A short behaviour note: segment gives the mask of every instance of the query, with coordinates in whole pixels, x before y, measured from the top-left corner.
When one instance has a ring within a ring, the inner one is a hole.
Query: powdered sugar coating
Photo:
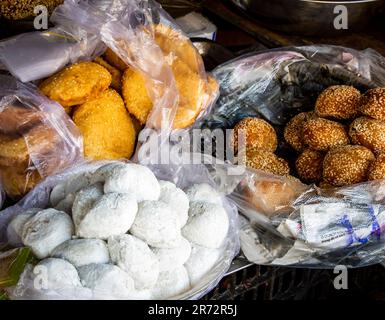
[[[75,239],[73,240],[69,240],[56,247],[52,254],[52,257],[59,258],[66,260],[76,267],[80,267],[86,265],[94,263],[109,263],[109,252],[107,246],[105,242],[99,239]]]
[[[190,202],[199,201],[222,205],[222,200],[220,194],[212,187],[208,184],[207,183],[204,183],[200,184],[196,184],[190,187],[186,190],[186,193],[190,201]]]
[[[22,230],[26,222],[38,212],[43,210],[44,209],[36,208],[31,208],[19,214],[8,224],[7,229],[7,241],[10,245],[15,247],[21,245],[22,245],[22,241],[21,237],[22,233]]]
[[[117,266],[108,264],[91,264],[78,268],[78,270],[81,281],[84,286],[93,290],[95,298],[105,299],[112,298],[127,298],[134,290],[134,281],[129,275]]]
[[[178,214],[181,228],[186,224],[188,217],[189,203],[189,199],[185,193],[181,189],[176,187],[176,185],[168,181],[160,180],[159,183],[161,189],[159,201],[165,202],[167,204]]]
[[[159,248],[173,248],[179,245],[181,238],[180,222],[177,214],[165,203],[157,201],[144,201],[139,204],[138,213],[130,231],[135,236],[141,239],[151,246]]]
[[[124,234],[130,229],[138,211],[138,206],[136,201],[131,196],[127,194],[110,193],[104,195],[100,198],[91,206],[90,210],[86,212],[83,218],[76,227],[76,235],[83,238],[93,238],[106,239],[111,236]]]
[[[186,291],[190,288],[189,276],[185,268],[182,266],[169,271],[161,272],[159,275],[158,280],[152,292],[153,298],[157,300],[158,299],[164,299],[171,298]]]
[[[207,248],[193,244],[192,247],[191,254],[189,258],[185,264],[185,267],[189,275],[190,282],[192,286],[197,285],[208,272],[214,267],[216,263],[219,259],[223,251],[219,249],[213,249]]]
[[[74,232],[74,229],[72,221],[69,215],[63,212],[52,209],[47,209],[39,212],[27,221],[24,226],[22,232],[22,241],[24,245],[29,246],[37,257],[41,259],[48,257],[57,246],[71,238]]]
[[[152,171],[147,167],[135,164],[126,164],[123,166],[113,166],[106,177],[104,188],[105,193],[117,192],[118,193],[130,194],[135,200],[139,202],[147,200],[158,200],[160,195],[160,187],[158,181]]]
[[[217,248],[221,246],[227,234],[229,227],[229,220],[226,212],[222,206],[216,204],[198,201],[190,203],[189,218],[186,226],[182,229],[182,233],[185,238],[194,243],[209,248]]]
[[[165,248],[154,248],[152,249],[159,262],[159,267],[161,272],[166,271],[172,270],[176,267],[181,266],[189,259],[191,252],[191,245],[189,241],[182,237],[179,247],[169,249]]]
[[[152,288],[156,283],[159,273],[159,263],[154,253],[150,249],[146,243],[131,235],[125,234],[123,235],[110,237],[108,240],[108,246],[112,262],[125,271],[133,278],[135,285],[135,289],[142,290]]]

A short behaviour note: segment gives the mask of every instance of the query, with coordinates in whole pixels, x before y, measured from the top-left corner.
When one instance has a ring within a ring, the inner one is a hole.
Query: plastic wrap
[[[0,75],[0,135],[1,139],[0,174],[3,186],[7,194],[13,198],[18,198],[28,192],[43,178],[62,170],[82,158],[83,146],[81,137],[77,128],[66,114],[61,106],[40,94],[35,86],[18,82],[13,77]]]
[[[322,189],[314,185],[306,185],[295,179],[278,176],[251,169],[238,176],[241,181],[230,196],[236,203],[241,213],[248,217],[248,222],[243,223],[240,231],[241,245],[243,252],[249,260],[258,264],[301,266],[312,267],[333,267],[339,263],[351,267],[359,267],[381,262],[385,259],[384,224],[384,180],[377,180],[340,188]],[[266,119],[275,129],[278,136],[278,145],[277,154],[289,161],[291,167],[295,158],[295,152],[284,143],[283,130],[286,123],[295,115],[301,112],[313,110],[316,99],[323,90],[332,85],[345,84],[351,85],[363,92],[371,88],[385,86],[385,59],[376,52],[370,49],[362,51],[325,45],[294,48],[286,48],[257,53],[252,53],[224,64],[213,71],[220,84],[221,95],[216,105],[207,116],[195,125],[199,128],[222,129],[231,129],[244,117],[256,117]]]
[[[192,124],[202,111],[208,109],[217,96],[217,87],[214,80],[208,81],[201,56],[186,36],[179,30],[177,26],[156,1],[139,0],[131,1],[114,0],[106,1],[96,4],[92,1],[82,1],[78,3],[68,0],[64,4],[58,7],[53,14],[53,20],[69,19],[75,25],[88,32],[99,36],[103,43],[108,47],[126,64],[141,75],[146,84],[147,92],[153,105],[151,112],[147,120],[147,126],[151,128],[161,128],[165,130],[184,128]],[[140,115],[134,114],[140,121]]]
[[[230,224],[227,236],[222,246],[220,247],[221,253],[214,267],[197,283],[185,292],[170,299],[198,299],[207,293],[215,287],[228,270],[233,259],[239,250],[238,221],[237,210],[232,201],[228,200],[222,192],[227,189],[222,186],[218,186],[214,181],[211,172],[202,165],[180,166],[170,166],[159,165],[150,167],[158,179],[164,179],[173,182],[180,188],[185,188],[197,183],[208,183],[222,194],[222,203],[228,215]],[[100,162],[88,162],[78,164],[64,171],[59,174],[48,177],[17,204],[0,212],[0,245],[10,245],[7,236],[7,227],[11,220],[29,208],[44,208],[49,207],[50,201],[50,194],[53,187],[74,177],[77,178],[85,173],[90,175],[103,165],[113,163],[111,162],[104,161]],[[8,296],[12,299],[104,299],[120,298],[117,296],[112,296],[107,292],[94,290],[93,292],[87,288],[83,287],[74,289],[52,290],[36,289],[33,280],[29,275],[34,265],[28,264],[17,285],[6,289]],[[140,298],[147,299],[147,296],[139,297]]]
[[[104,45],[96,35],[92,35],[77,27],[68,23],[65,18],[53,20],[55,27],[44,31],[39,31],[22,34],[0,42],[0,61],[10,73],[22,82],[27,82],[42,79],[60,70],[69,63],[73,63],[79,60],[88,60],[102,53],[105,49]]]

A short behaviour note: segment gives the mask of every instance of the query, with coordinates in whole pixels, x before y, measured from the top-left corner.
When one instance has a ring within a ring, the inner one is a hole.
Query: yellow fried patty
[[[83,135],[84,141],[84,149],[85,157],[96,160],[107,159],[111,159],[130,158],[134,151],[136,135],[132,120],[125,107],[122,99],[118,93],[113,89],[109,89],[101,94],[99,97],[84,104],[76,108],[73,117],[74,122],[79,128]]]
[[[58,102],[64,107],[68,107],[82,104],[96,97],[110,86],[112,80],[112,76],[107,69],[96,63],[92,62],[80,62],[67,67],[43,81],[40,86],[41,92],[51,99]]]

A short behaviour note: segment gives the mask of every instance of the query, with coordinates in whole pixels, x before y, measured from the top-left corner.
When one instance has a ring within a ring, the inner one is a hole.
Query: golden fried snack
[[[0,134],[11,135],[20,134],[28,130],[38,124],[44,119],[44,115],[41,111],[31,108],[27,108],[19,103],[14,102],[14,104],[3,106],[0,112]]]
[[[48,78],[40,84],[40,90],[49,98],[59,103],[64,107],[69,107],[85,103],[89,100],[94,99],[110,86],[112,80],[112,76],[107,69],[96,63],[92,62],[79,62],[68,67]]]
[[[30,156],[43,155],[47,154],[56,146],[60,139],[59,133],[55,130],[43,124],[36,126],[22,136],[21,135],[15,136],[0,134],[0,165],[5,166],[26,165],[30,160]]]
[[[109,48],[108,47],[104,54],[104,57],[107,62],[111,65],[123,72],[124,71],[129,67],[114,51]]]
[[[356,119],[351,123],[349,133],[351,139],[354,144],[362,145],[370,149],[376,153],[385,152],[385,121],[377,120],[371,118],[365,117],[361,117]]]
[[[131,68],[127,68],[124,73],[122,79],[122,93],[127,109],[141,124],[145,124],[150,113],[153,107],[153,104],[147,92],[146,86],[145,79],[142,75]]]
[[[306,122],[314,116],[314,112],[302,112],[297,115],[290,120],[287,124],[284,130],[284,137],[286,141],[292,148],[298,152],[303,151],[306,147],[303,141],[303,126],[305,122]]]
[[[22,167],[16,167],[12,166],[8,167],[4,167],[0,166],[0,178],[3,184],[4,190],[7,195],[13,199],[17,199],[24,195],[34,188],[41,180],[42,178],[39,173],[36,169],[29,169]]]
[[[184,36],[180,32],[162,24],[154,25],[155,42],[159,45],[163,52],[166,56],[170,55],[174,57],[177,57],[185,63],[193,72],[198,73],[204,71],[204,68],[200,54],[191,42],[188,37]]]
[[[324,155],[322,152],[316,151],[310,149],[306,149],[297,159],[295,163],[296,168],[298,175],[303,182],[310,183],[316,183],[322,181],[323,169],[323,165]]]
[[[75,109],[73,119],[83,135],[84,141],[84,149],[85,157],[96,160],[107,159],[118,159],[125,158],[129,159],[132,155],[134,150],[136,137],[134,126],[130,117],[119,94],[114,89],[109,89],[104,92],[96,99],[89,101]]]
[[[377,88],[369,90],[362,96],[360,108],[361,113],[368,116],[378,120],[385,120],[385,87],[381,88]]]
[[[256,118],[243,118],[234,128],[233,137],[232,141],[236,152],[238,149],[239,137],[242,132],[243,136],[243,139],[245,139],[245,144],[246,150],[252,148],[261,149],[272,152],[275,152],[278,143],[276,133],[273,127],[269,123],[262,119]]]
[[[378,154],[375,161],[371,164],[371,166],[369,170],[368,180],[372,180],[385,179],[385,153],[380,153],[382,154]]]
[[[260,149],[250,149],[250,148],[246,150],[246,167],[278,175],[284,176],[289,175],[290,169],[288,163],[283,159],[278,157],[272,152]]]
[[[325,119],[321,118],[312,118],[305,123],[303,127],[303,140],[305,144],[314,150],[321,151],[326,151],[334,147],[341,145],[345,145],[349,144],[349,138],[344,126],[340,123]]]
[[[334,186],[342,186],[349,185],[366,181],[368,176],[370,166],[375,159],[375,157],[371,151],[363,146],[348,145],[346,146],[340,146],[330,150],[325,157],[323,165],[323,177],[326,182]]]
[[[315,110],[316,114],[320,117],[332,118],[337,119],[349,119],[353,118],[358,114],[358,110],[360,103],[361,94],[360,91],[351,86],[341,85],[336,85],[328,88],[323,91],[319,96],[316,102]]]
[[[171,67],[176,81],[176,85],[179,93],[179,103],[176,112],[173,124],[173,129],[178,129],[185,128],[194,123],[195,120],[201,111],[209,105],[209,99],[212,92],[207,82],[194,72],[182,61],[176,58],[173,62]],[[144,125],[153,107],[153,103],[148,95],[145,84],[145,79],[142,75],[130,68],[124,72],[122,80],[122,92],[128,111],[138,119]],[[212,82],[212,88],[214,83]]]
[[[247,202],[251,204],[257,211],[269,216],[287,211],[292,211],[291,207],[294,201],[304,192],[305,192],[307,187],[297,179],[291,176],[287,176],[284,180],[278,179],[265,179],[256,177],[254,182],[252,182],[242,190]]]
[[[94,61],[105,68],[109,71],[112,77],[111,87],[118,91],[121,91],[121,84],[122,72],[118,69],[110,64],[102,58],[100,57],[96,57]]]

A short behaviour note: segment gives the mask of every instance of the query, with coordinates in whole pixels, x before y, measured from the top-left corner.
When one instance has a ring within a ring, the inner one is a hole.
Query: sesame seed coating
[[[353,143],[355,144],[362,145],[370,149],[376,153],[385,152],[385,121],[378,120],[366,117],[360,117],[353,121],[350,126],[349,134]]]
[[[273,153],[262,149],[250,148],[246,149],[246,167],[267,172],[278,175],[284,176],[289,175],[290,171],[289,164],[283,159],[278,157]]]
[[[7,19],[14,20],[18,20],[28,18],[35,16],[34,12],[34,8],[38,5],[42,5],[46,6],[49,13],[51,13],[55,7],[59,5],[65,1],[63,0],[0,0],[0,15]]]
[[[245,137],[246,148],[248,149],[252,148],[261,149],[272,152],[276,150],[278,142],[276,133],[273,127],[269,123],[262,119],[256,118],[244,118],[234,127],[233,142],[235,150],[238,150],[238,137],[241,130]]]
[[[362,146],[350,145],[345,146],[340,146],[330,150],[325,157],[323,165],[323,177],[326,182],[334,186],[343,186],[363,182],[367,180],[369,168],[371,164],[375,159],[373,153],[368,149]]]
[[[295,163],[296,168],[298,175],[304,182],[309,183],[314,183],[318,182],[322,180],[324,155],[322,152],[316,151],[310,149],[306,149],[297,159]]]
[[[299,152],[303,151],[305,149],[305,145],[303,141],[303,124],[307,121],[313,116],[314,112],[302,112],[297,115],[290,120],[287,124],[284,130],[284,137],[287,143],[294,149]]]
[[[380,153],[382,154],[378,154],[376,160],[372,163],[370,168],[369,171],[368,180],[374,180],[381,179],[385,179],[385,153]]]
[[[344,126],[337,122],[321,118],[312,118],[305,123],[303,127],[303,139],[304,143],[314,150],[321,151],[327,151],[332,148],[341,145],[345,145],[349,144],[349,138]]]
[[[360,108],[359,108],[362,114],[369,116],[375,119],[381,120],[385,120],[385,87],[381,88],[377,88],[369,90],[362,96]]]
[[[360,91],[351,86],[341,85],[337,85],[329,87],[322,92],[319,96],[316,102],[315,111],[318,116],[322,117],[338,119],[349,119],[353,118],[358,114],[358,110],[360,102],[361,95]]]

